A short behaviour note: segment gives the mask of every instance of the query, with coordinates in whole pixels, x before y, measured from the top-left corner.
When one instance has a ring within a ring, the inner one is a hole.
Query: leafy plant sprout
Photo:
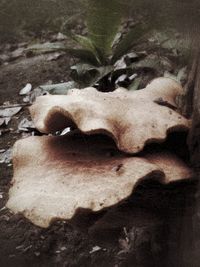
[[[123,18],[126,13],[128,6],[128,1],[113,0],[109,1],[104,0],[100,1],[94,0],[85,0],[83,3],[87,11],[86,18],[86,25],[88,32],[87,36],[73,34],[65,29],[64,33],[66,34],[81,47],[80,53],[78,56],[80,62],[72,67],[72,79],[84,86],[91,85],[98,83],[100,88],[105,87],[113,87],[110,74],[112,74],[115,69],[115,64],[119,59],[127,54],[133,46],[135,44],[143,37],[147,31],[147,26],[140,24],[135,24],[133,28],[121,38],[122,34],[120,28]]]
[[[54,94],[66,93],[68,89],[75,88],[83,88],[89,86],[93,86],[102,91],[113,91],[117,86],[122,86],[131,90],[137,90],[141,85],[141,73],[146,76],[145,70],[150,71],[150,80],[157,75],[151,73],[156,71],[159,76],[163,74],[161,71],[162,69],[166,70],[168,63],[166,59],[160,59],[159,56],[150,55],[143,49],[136,53],[131,50],[134,49],[147,41],[147,36],[152,30],[152,25],[150,26],[145,23],[134,22],[131,27],[126,28],[126,33],[123,32],[122,23],[127,15],[130,2],[118,0],[112,0],[108,1],[104,0],[81,0],[85,11],[85,16],[86,34],[76,34],[69,29],[69,20],[64,23],[61,31],[68,37],[67,43],[47,43],[44,45],[36,45],[31,47],[32,50],[43,51],[63,51],[67,52],[72,56],[78,59],[77,63],[71,67],[71,77],[73,81],[68,82],[61,85],[54,85],[49,87],[45,87],[45,91],[49,89]],[[157,38],[161,38],[160,43],[165,43],[166,38],[161,35]]]

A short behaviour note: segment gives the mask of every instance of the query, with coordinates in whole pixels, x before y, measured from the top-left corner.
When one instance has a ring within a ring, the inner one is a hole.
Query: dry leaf
[[[0,117],[6,118],[7,117],[11,117],[17,114],[22,108],[23,107],[9,107],[7,109],[5,105],[5,108],[0,108]]]
[[[29,83],[27,83],[25,87],[20,90],[19,95],[25,95],[29,94],[32,89],[32,85]]]

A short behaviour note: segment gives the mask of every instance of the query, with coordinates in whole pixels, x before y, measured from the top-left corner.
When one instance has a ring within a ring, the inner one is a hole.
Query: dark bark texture
[[[194,166],[197,171],[199,171],[200,169],[200,54],[198,54],[196,60],[195,58],[196,66],[196,73],[195,77],[194,92],[190,94],[194,95],[193,96],[192,121],[192,127],[190,133],[188,142],[190,150],[191,160],[192,165]],[[189,103],[190,99],[188,96],[188,101]],[[190,105],[191,104],[187,105],[190,106]]]
[[[188,78],[188,83],[186,84],[184,101],[182,103],[182,111],[186,116],[191,118],[192,124],[188,139],[188,145],[190,153],[190,160],[191,164],[195,171],[195,178],[197,181],[197,185],[195,197],[194,207],[190,210],[186,209],[185,218],[183,221],[182,236],[181,245],[180,249],[182,257],[180,266],[189,267],[200,267],[200,218],[199,214],[200,210],[200,152],[200,53],[198,50],[195,54],[191,67],[191,71]]]

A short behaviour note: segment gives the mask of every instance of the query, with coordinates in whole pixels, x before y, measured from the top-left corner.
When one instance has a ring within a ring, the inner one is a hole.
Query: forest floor
[[[75,267],[89,266],[96,267],[134,267],[138,266],[145,267],[168,266],[173,267],[182,266],[197,266],[189,263],[192,252],[182,249],[182,237],[187,231],[191,224],[191,218],[194,211],[194,196],[196,188],[196,182],[187,182],[165,186],[152,181],[139,185],[133,195],[123,203],[96,214],[83,214],[76,217],[71,221],[55,220],[47,230],[36,226],[19,214],[12,214],[5,206],[7,200],[13,172],[10,151],[16,140],[32,134],[31,130],[18,127],[24,119],[30,120],[28,109],[23,101],[23,96],[18,95],[20,91],[28,82],[35,88],[42,84],[63,82],[69,80],[69,72],[72,61],[67,55],[62,55],[57,58],[54,54],[45,54],[31,57],[13,54],[17,49],[24,48],[27,44],[5,44],[0,49],[4,55],[0,67],[0,105],[11,106],[18,103],[22,108],[17,114],[13,115],[8,125],[3,124],[0,128],[0,256],[0,267],[23,267],[27,266],[40,267],[48,266]],[[180,265],[180,260],[186,258],[185,265]],[[187,248],[192,243],[189,237]],[[179,141],[180,137],[173,137]]]

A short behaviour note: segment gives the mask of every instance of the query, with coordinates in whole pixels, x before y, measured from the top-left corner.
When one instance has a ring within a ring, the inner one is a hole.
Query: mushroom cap
[[[113,92],[105,93],[99,92],[93,88],[87,88],[82,90],[74,89],[70,91],[68,95],[62,96],[55,96],[49,95],[38,97],[36,101],[30,108],[31,115],[36,128],[43,133],[50,133],[58,131],[71,126],[77,128],[83,133],[88,135],[97,134],[105,134],[113,138],[117,146],[121,151],[132,154],[136,153],[142,150],[147,143],[156,142],[161,142],[165,140],[168,132],[180,130],[189,130],[189,121],[177,112],[175,100],[176,96],[182,93],[182,87],[176,82],[167,78],[157,78],[144,89],[132,92],[122,88],[120,88]]]
[[[9,199],[6,205],[11,210],[16,213],[22,213],[35,224],[44,227],[48,227],[51,221],[56,218],[65,219],[71,219],[78,211],[81,208],[93,211],[98,211],[116,204],[122,201],[131,195],[137,184],[145,179],[152,178],[165,183],[192,177],[190,171],[182,162],[178,164],[177,168],[173,168],[170,175],[168,168],[162,158],[158,156],[150,162],[148,157],[128,157],[117,150],[114,144],[106,137],[92,136],[90,137],[78,135],[69,135],[60,137],[45,136],[41,137],[30,137],[16,142],[13,152],[14,174],[12,182],[12,186],[9,192]],[[173,155],[173,166],[176,165],[177,159]],[[175,176],[174,171],[181,174]],[[166,169],[167,168],[167,175],[165,175]]]

